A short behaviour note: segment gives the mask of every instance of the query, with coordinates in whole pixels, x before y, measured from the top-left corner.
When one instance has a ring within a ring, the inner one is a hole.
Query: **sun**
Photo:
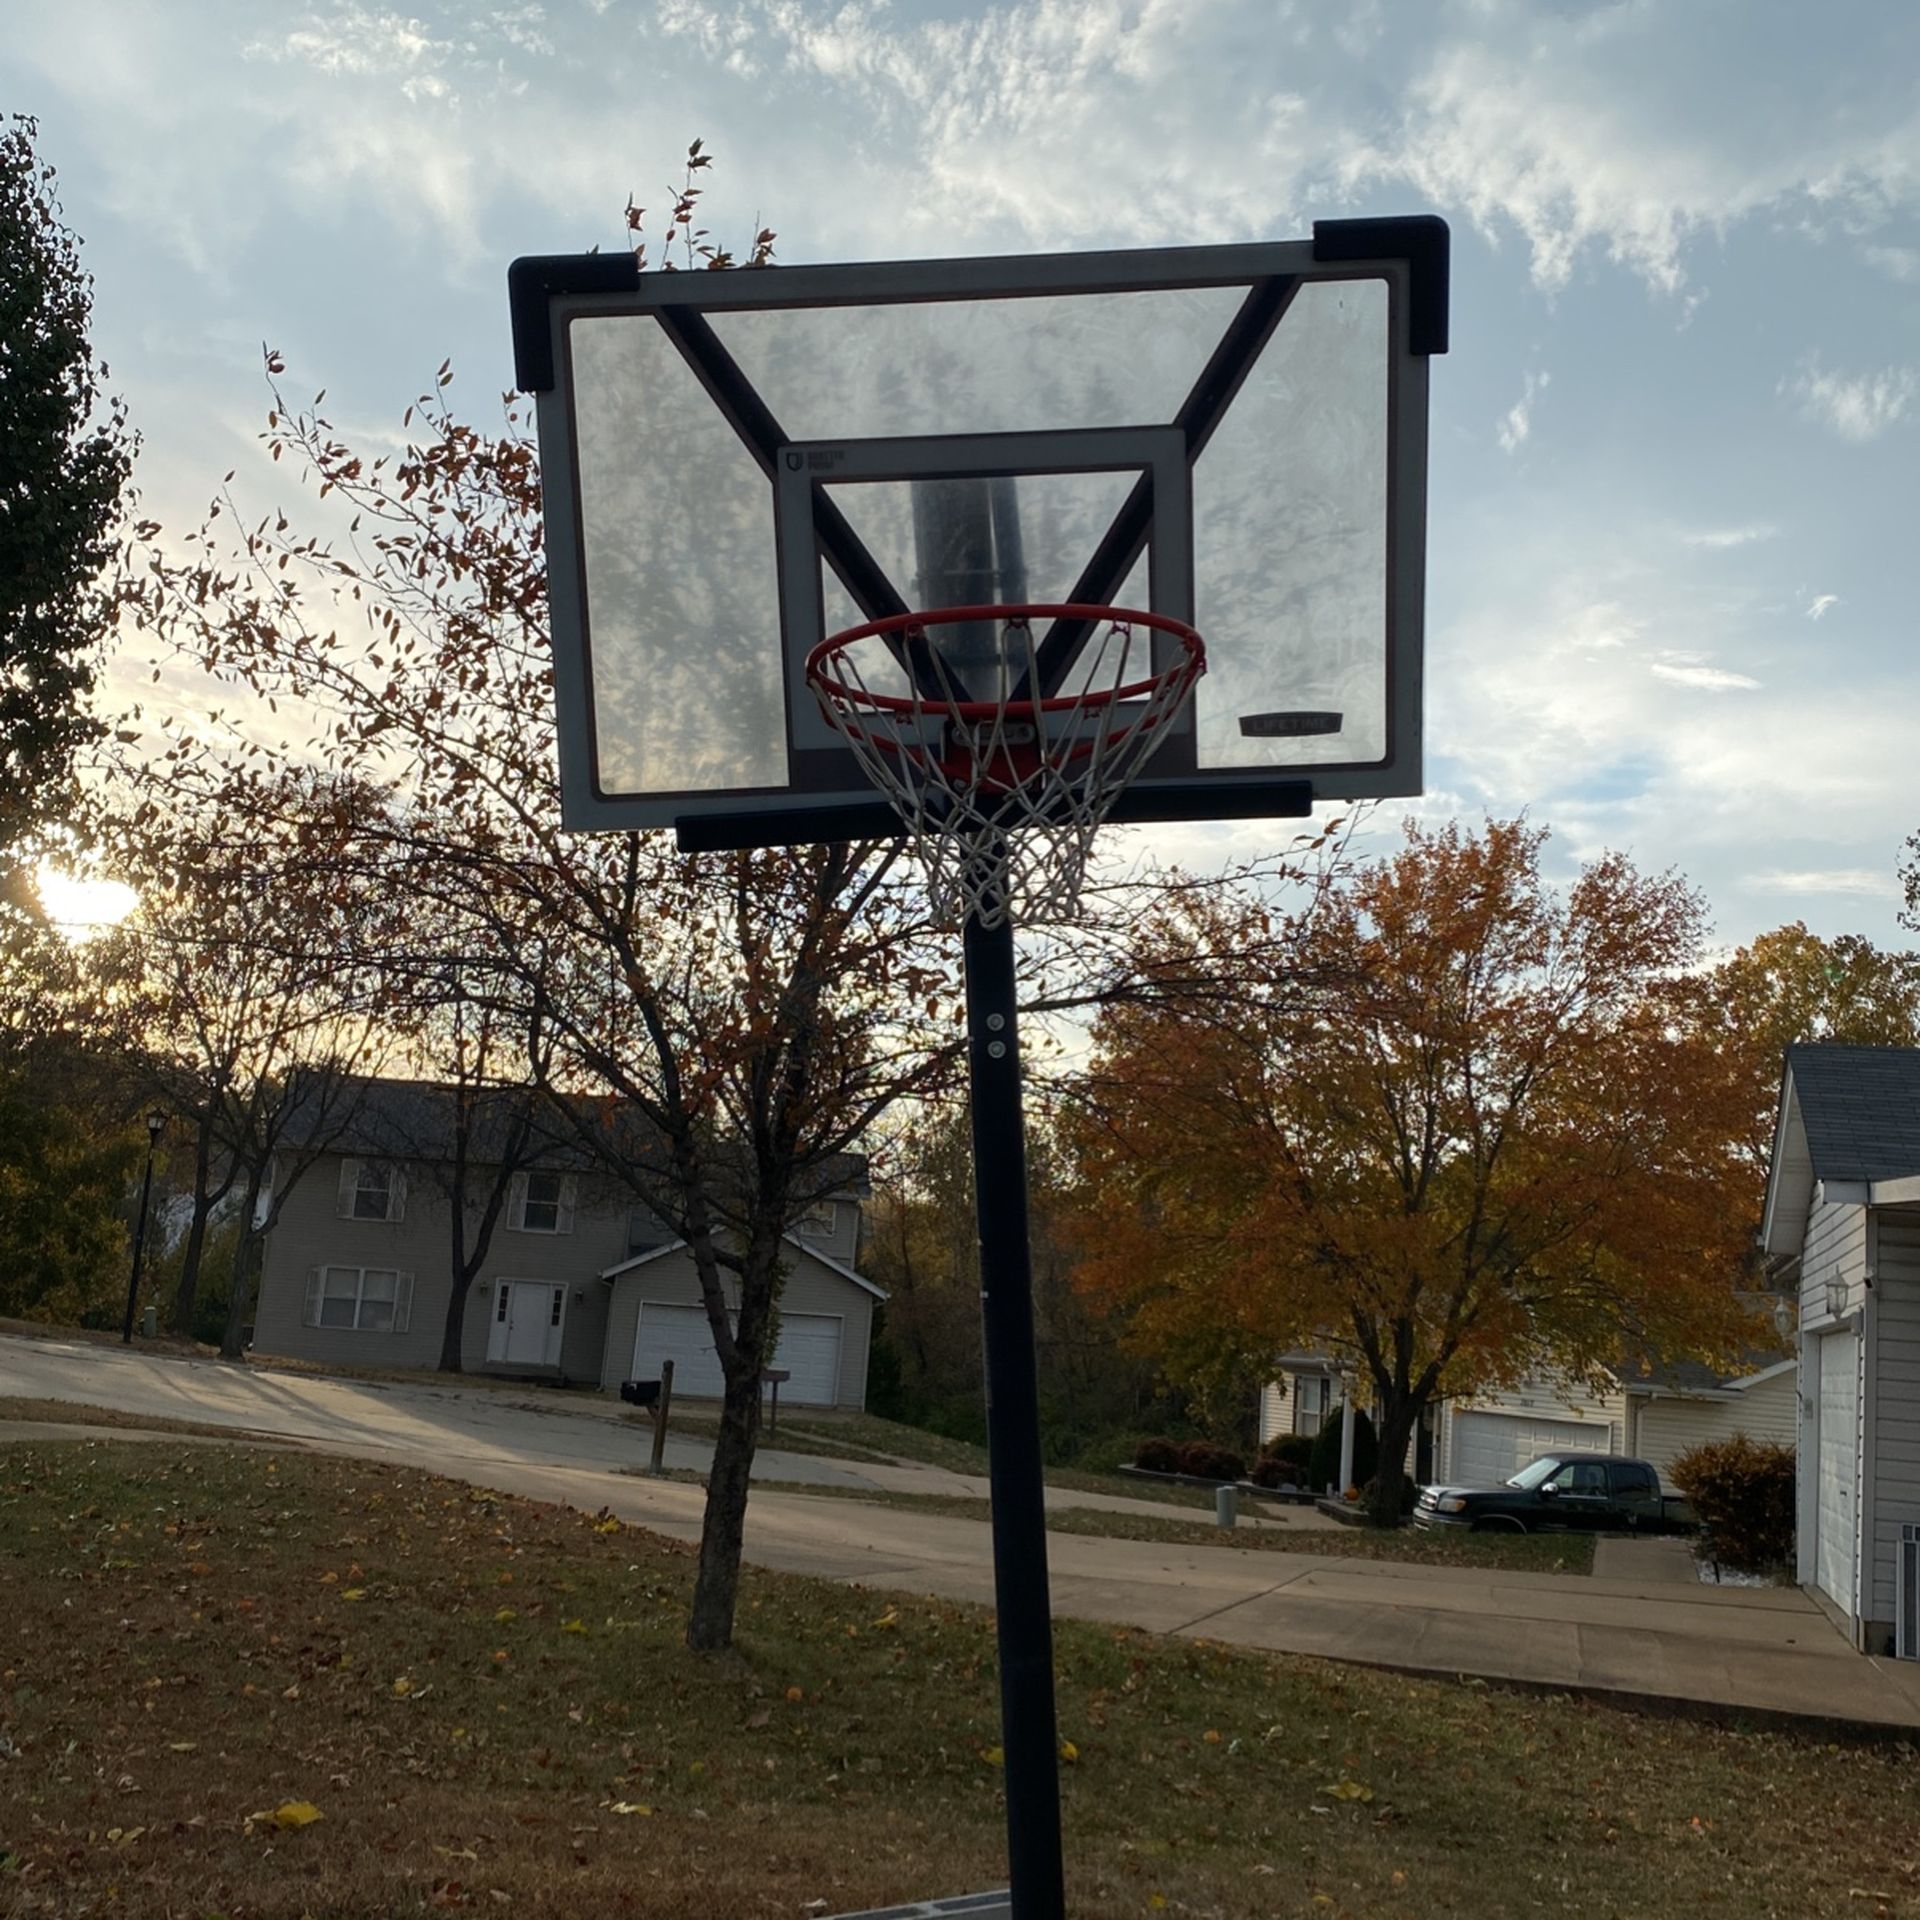
[[[94,938],[126,918],[139,901],[133,889],[117,881],[90,879],[44,863],[36,871],[36,886],[44,911],[57,932],[76,945]]]

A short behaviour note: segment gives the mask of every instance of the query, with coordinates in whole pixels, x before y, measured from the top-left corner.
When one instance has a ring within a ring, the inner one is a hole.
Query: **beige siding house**
[[[1691,1447],[1737,1434],[1793,1448],[1797,1440],[1796,1362],[1789,1356],[1755,1355],[1747,1368],[1731,1373],[1691,1364],[1655,1369],[1643,1378],[1620,1374],[1594,1387],[1542,1372],[1516,1385],[1447,1404],[1442,1420],[1440,1477],[1462,1485],[1498,1484],[1538,1455],[1558,1451],[1613,1453],[1649,1461],[1668,1483],[1673,1462]]]
[[[1655,1370],[1642,1377],[1616,1376],[1591,1385],[1543,1371],[1509,1387],[1443,1403],[1433,1417],[1433,1444],[1416,1439],[1416,1478],[1465,1486],[1498,1485],[1538,1456],[1555,1452],[1598,1452],[1647,1459],[1667,1481],[1674,1459],[1693,1446],[1736,1433],[1793,1447],[1797,1428],[1796,1364],[1791,1357],[1760,1354],[1742,1372],[1724,1373],[1686,1364]],[[1317,1433],[1323,1420],[1342,1403],[1337,1368],[1324,1355],[1286,1355],[1282,1373],[1262,1391],[1260,1441],[1283,1432]]]
[[[1761,1242],[1800,1291],[1798,1574],[1862,1651],[1920,1657],[1920,1050],[1822,1044],[1788,1049]]]
[[[717,1359],[690,1255],[627,1188],[556,1139],[534,1140],[522,1165],[486,1152],[501,1130],[482,1125],[471,1142],[466,1198],[470,1247],[489,1193],[501,1189],[503,1203],[461,1315],[461,1364],[466,1371],[615,1389],[627,1378],[657,1378],[662,1358],[676,1360],[675,1395],[697,1398],[722,1391]],[[266,1245],[253,1337],[255,1350],[341,1365],[386,1369],[437,1368],[453,1286],[451,1154],[435,1144],[449,1091],[414,1082],[376,1082],[337,1151],[318,1155],[281,1205]],[[817,1203],[790,1232],[780,1338],[773,1365],[791,1376],[780,1387],[781,1404],[863,1407],[873,1307],[885,1294],[856,1272],[864,1170],[850,1159],[846,1191]]]

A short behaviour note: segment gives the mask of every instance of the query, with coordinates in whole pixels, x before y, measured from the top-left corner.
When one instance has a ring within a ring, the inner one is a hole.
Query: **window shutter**
[[[342,1160],[337,1196],[336,1212],[339,1217],[352,1218],[360,1170],[360,1160],[352,1158]]]
[[[388,1218],[395,1223],[404,1220],[407,1185],[404,1171],[396,1164],[392,1169]]]
[[[576,1176],[566,1175],[561,1179],[557,1211],[556,1232],[562,1234],[572,1233],[573,1225],[573,1215],[576,1196]]]
[[[320,1312],[323,1272],[320,1267],[310,1268],[307,1278],[303,1322],[307,1327],[317,1327],[320,1323]]]
[[[404,1333],[409,1330],[411,1301],[415,1276],[409,1273],[400,1273],[396,1275],[393,1332]]]
[[[511,1229],[524,1231],[528,1183],[526,1171],[513,1174],[510,1186],[507,1215],[507,1223]]]

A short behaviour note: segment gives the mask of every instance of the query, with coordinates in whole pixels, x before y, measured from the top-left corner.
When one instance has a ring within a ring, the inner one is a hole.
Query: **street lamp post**
[[[153,1110],[146,1119],[149,1142],[132,1254],[132,1263],[123,1330],[123,1344],[131,1344],[152,1184],[154,1158],[158,1140],[166,1124],[167,1115]]]

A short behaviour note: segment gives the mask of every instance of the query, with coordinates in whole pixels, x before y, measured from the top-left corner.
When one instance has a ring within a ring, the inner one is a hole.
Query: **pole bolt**
[[[987,1051],[989,1057],[997,1060],[1005,1057],[1007,1052],[1006,1043],[995,1039],[988,1044]]]

